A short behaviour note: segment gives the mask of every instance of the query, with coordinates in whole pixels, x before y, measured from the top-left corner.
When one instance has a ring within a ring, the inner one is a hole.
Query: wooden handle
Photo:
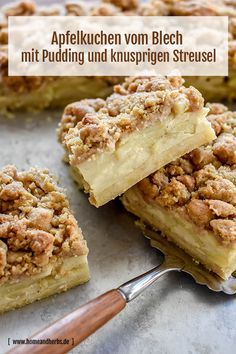
[[[63,342],[56,344],[51,344],[47,343],[41,344],[25,344],[17,346],[10,351],[11,354],[37,354],[41,353],[46,354],[56,353],[57,354],[66,353],[93,333],[120,312],[126,306],[126,301],[119,291],[114,289],[100,296],[59,320],[35,335],[34,335],[29,339],[40,340],[58,340]],[[68,339],[70,343],[63,344],[64,339]]]

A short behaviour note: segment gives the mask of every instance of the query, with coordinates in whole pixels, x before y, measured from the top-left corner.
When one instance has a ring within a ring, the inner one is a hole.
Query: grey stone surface
[[[41,114],[19,114],[13,119],[0,118],[0,148],[1,154],[0,167],[11,163],[16,164],[19,169],[26,169],[32,166],[47,167],[58,177],[62,186],[66,187],[73,208],[90,248],[89,260],[92,278],[90,282],[67,292],[27,306],[21,309],[1,315],[0,322],[0,354],[6,353],[9,349],[8,338],[15,339],[27,337],[96,296],[147,270],[160,262],[161,256],[149,246],[148,241],[143,238],[139,230],[135,228],[132,217],[124,211],[117,200],[99,209],[94,208],[89,204],[85,195],[78,191],[69,174],[67,166],[61,161],[62,150],[56,140],[55,129],[60,118],[61,112],[45,112]],[[176,273],[164,276],[140,297],[128,305],[126,309],[108,324],[75,349],[71,353],[96,354],[150,354],[154,353],[169,354],[206,354],[235,353],[236,328],[236,297],[210,292],[207,288],[197,285],[188,275]]]

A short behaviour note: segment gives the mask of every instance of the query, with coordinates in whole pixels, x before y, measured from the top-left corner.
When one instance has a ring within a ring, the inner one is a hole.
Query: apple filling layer
[[[167,164],[173,160],[200,145],[212,139],[213,135],[210,127],[204,118],[205,115],[204,110],[200,113],[185,113],[174,118],[170,115],[163,123],[157,122],[143,131],[134,132],[128,137],[124,138],[119,145],[118,143],[115,151],[96,155],[92,158],[74,167],[74,172],[73,176],[78,183],[90,195],[90,202],[97,206],[102,205],[120,195],[136,183],[157,169]],[[75,174],[78,169],[78,176]]]
[[[73,175],[79,184],[90,196],[90,202],[98,207],[113,199],[124,192],[133,185],[169,162],[199,146],[214,139],[215,135],[210,123],[205,119],[208,109],[203,107],[203,100],[200,93],[193,88],[185,88],[182,84],[182,78],[172,78],[154,77],[152,78],[129,78],[121,85],[114,86],[114,94],[105,100],[85,100],[69,105],[65,110],[59,129],[59,138],[66,151],[67,159],[72,168]]]
[[[32,169],[26,172],[18,172],[14,166],[7,166],[0,173],[0,299],[0,312],[8,311],[56,293],[67,290],[73,286],[86,282],[89,278],[87,259],[88,250],[80,229],[71,211],[63,190],[58,187],[54,179],[46,170]]]
[[[47,297],[51,295],[65,291],[73,287],[87,282],[90,276],[88,267],[87,256],[83,255],[84,256],[74,256],[61,260],[53,265],[46,266],[39,274],[19,279],[9,283],[6,283],[0,286],[0,313],[18,308],[33,302]]]
[[[210,144],[198,148],[164,167],[140,182],[124,194],[122,201],[126,208],[152,227],[161,231],[169,240],[174,242],[192,256],[196,261],[200,262],[223,278],[228,278],[236,269],[236,147],[236,113],[228,111],[223,105],[217,104],[209,105],[210,110],[208,118],[215,130],[217,139]]]
[[[200,229],[197,225],[190,222],[174,211],[169,211],[155,203],[147,202],[143,197],[139,189],[135,186],[125,193],[122,199],[122,201],[127,210],[140,217],[143,222],[153,227],[153,229],[161,231],[163,236],[183,249],[197,261],[205,265],[208,269],[213,271],[226,280],[236,269],[236,243],[231,247],[219,242],[212,231],[204,230]]]

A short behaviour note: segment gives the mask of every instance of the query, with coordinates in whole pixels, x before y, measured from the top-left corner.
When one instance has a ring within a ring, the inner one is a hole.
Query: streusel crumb
[[[139,0],[103,0],[104,3],[110,3],[122,9],[123,10],[130,10],[137,9],[139,5]]]
[[[26,172],[18,172],[14,166],[7,166],[0,171],[0,283],[13,280],[20,277],[36,274],[42,271],[43,267],[65,257],[76,255],[85,255],[88,251],[80,229],[71,211],[63,190],[58,187],[54,178],[49,174],[47,170],[31,169]]]
[[[23,1],[21,1],[15,4],[13,4],[6,8],[5,13],[6,17],[13,16],[29,16],[35,14],[36,10],[36,6],[34,2],[30,0],[29,1],[25,0]]]
[[[215,1],[209,0],[162,0],[168,5],[170,14],[176,16],[180,15],[181,16],[217,16],[221,15],[236,17],[235,1],[225,0],[213,0]]]
[[[126,135],[136,130],[142,129],[151,124],[155,121],[160,120],[171,114],[174,116],[181,113],[193,111],[197,111],[203,108],[203,99],[200,93],[192,87],[188,88],[182,86],[184,80],[179,77],[132,77],[126,79],[123,84],[114,86],[114,93],[104,101],[100,99],[92,100],[85,100],[71,104],[65,109],[58,131],[59,139],[68,153],[71,164],[76,164],[87,159],[96,153],[106,150],[114,150],[118,142]]]
[[[66,14],[68,15],[77,16],[83,16],[87,15],[87,12],[85,8],[83,3],[81,2],[76,1],[72,2],[69,2],[65,3]]]
[[[220,104],[210,104],[208,119],[211,123],[217,136],[216,140],[209,144],[194,150],[181,158],[163,168],[142,181],[138,185],[144,197],[166,208],[177,211],[196,224],[201,227],[212,231],[226,244],[236,240],[236,112],[231,112],[224,106]]]

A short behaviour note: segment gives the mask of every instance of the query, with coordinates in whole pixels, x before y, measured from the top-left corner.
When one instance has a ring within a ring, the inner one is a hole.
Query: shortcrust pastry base
[[[227,279],[236,269],[236,245],[230,246],[220,243],[213,233],[209,231],[201,229],[192,223],[183,218],[175,212],[166,209],[150,202],[146,202],[142,196],[136,185],[122,196],[122,202],[127,210],[140,217],[143,222],[152,226],[155,230],[159,230],[166,238],[184,250],[196,260],[204,265],[209,270],[214,272],[224,279]]]
[[[118,144],[114,152],[108,152],[98,153],[87,160],[73,167],[72,174],[79,187],[84,189],[90,196],[89,201],[97,207],[101,206],[120,195],[138,182],[158,169],[195,148],[213,140],[215,137],[214,133],[209,123],[205,118],[208,110],[204,108],[199,112],[186,112],[175,117],[170,116],[162,121],[158,121],[144,130],[131,133]]]
[[[59,266],[57,264],[53,265],[49,265],[39,274],[32,276],[23,278],[20,280],[4,284],[0,286],[0,313],[15,309],[34,302],[34,301],[42,299],[54,294],[60,293],[80,284],[87,282],[90,278],[88,264],[86,255],[74,256],[66,258],[63,261]]]

